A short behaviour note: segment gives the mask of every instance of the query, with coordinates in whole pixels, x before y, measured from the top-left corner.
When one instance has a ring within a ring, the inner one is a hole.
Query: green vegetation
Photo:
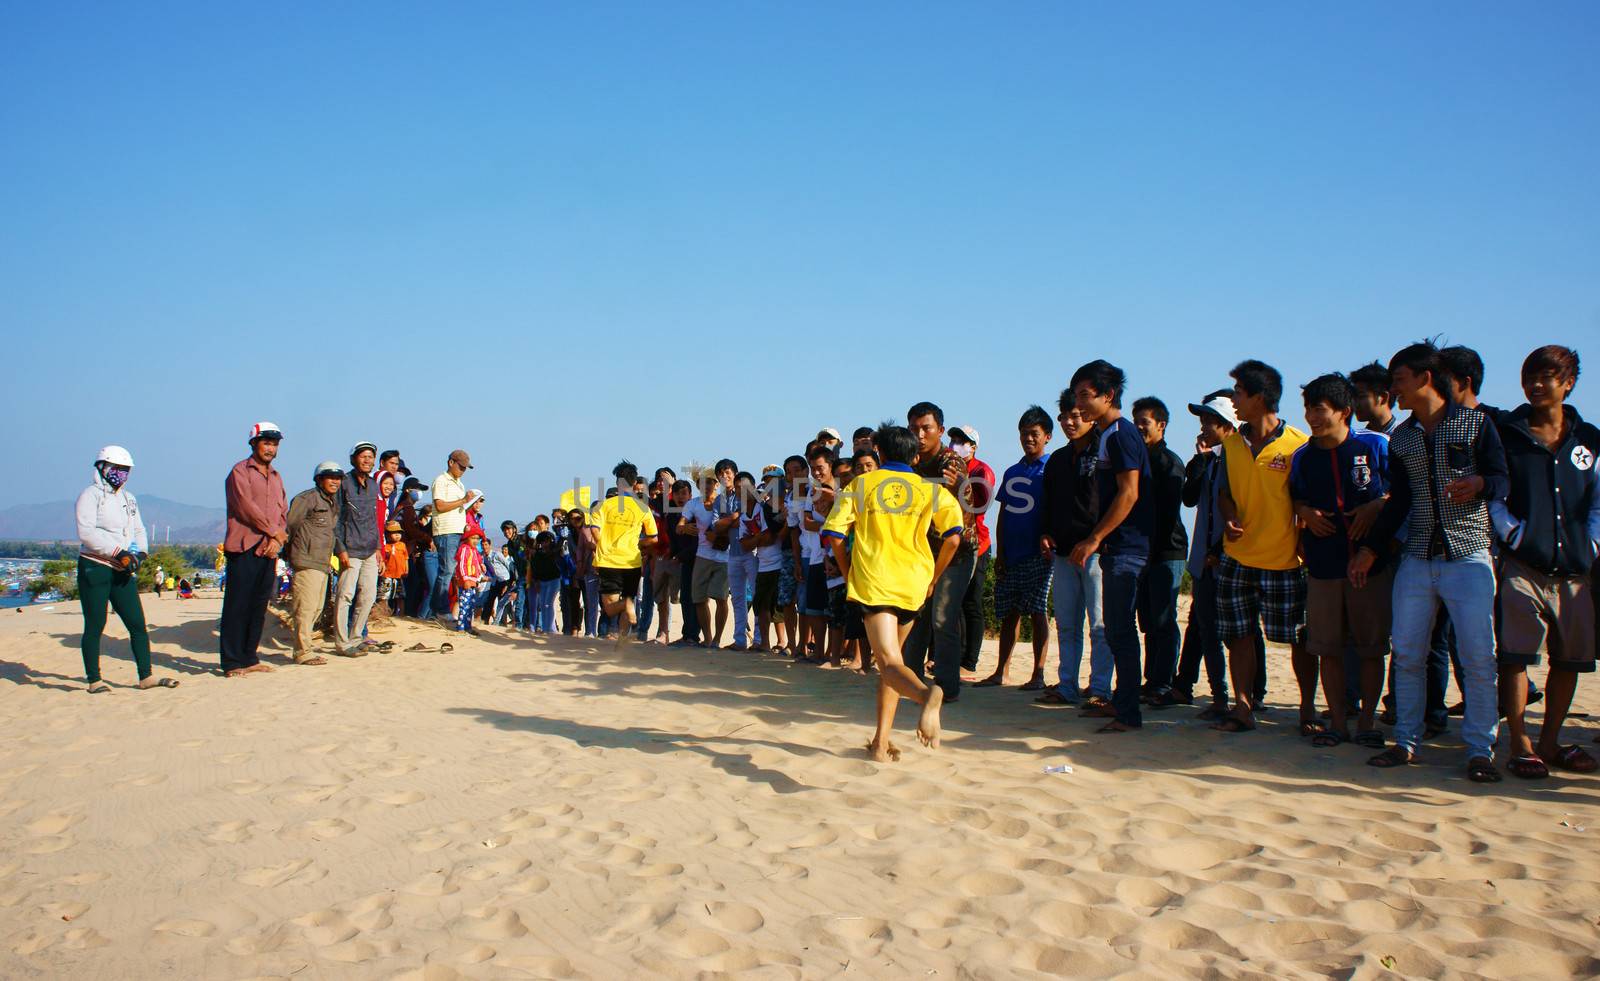
[[[138,583],[140,591],[148,591],[154,588],[155,569],[159,566],[165,578],[173,579],[193,577],[197,564],[188,553],[196,552],[196,547],[171,546],[159,546],[152,551],[141,566],[138,573]],[[214,550],[201,546],[197,549],[209,557]]]
[[[28,590],[35,597],[51,590],[58,590],[69,600],[77,598],[78,589],[76,567],[76,561],[67,559],[52,559],[44,562],[41,572],[41,577],[29,583]]]
[[[68,560],[75,564],[79,547],[76,542],[43,542],[8,540],[0,540],[0,558]],[[156,547],[152,555],[171,553],[179,557],[175,563],[191,571],[196,568],[211,568],[215,560],[215,546],[201,544],[165,545]],[[174,567],[163,562],[164,569]]]

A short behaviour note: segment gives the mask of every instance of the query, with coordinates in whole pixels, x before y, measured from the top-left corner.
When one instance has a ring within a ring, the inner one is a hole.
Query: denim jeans
[[[738,545],[730,547],[728,554],[728,584],[732,603],[733,641],[736,645],[749,645],[749,608],[750,590],[755,581],[757,562],[756,555],[741,550]]]
[[[530,587],[532,611],[531,629],[536,633],[556,634],[555,602],[560,590],[561,582],[559,578],[546,581],[536,581],[535,585]]]
[[[986,575],[991,556],[988,551],[978,555],[973,574],[961,603],[963,626],[961,668],[971,671],[977,668],[986,627],[982,606]]]
[[[1113,656],[1115,668],[1115,685],[1112,698],[1117,720],[1126,726],[1137,727],[1142,725],[1140,706],[1141,666],[1140,640],[1136,613],[1140,580],[1147,561],[1146,555],[1141,553],[1120,553],[1101,556],[1102,604],[1106,636]]]
[[[600,636],[599,631],[600,604],[599,583],[598,575],[591,573],[583,581],[584,617],[584,635],[588,637]]]
[[[1174,683],[1176,689],[1191,697],[1199,678],[1200,667],[1203,660],[1214,702],[1226,704],[1229,700],[1228,671],[1223,646],[1217,633],[1216,600],[1216,572],[1214,568],[1205,568],[1198,579],[1192,579],[1192,594],[1188,620],[1184,634],[1180,662]],[[1258,644],[1264,644],[1258,621],[1255,628]]]
[[[1455,631],[1462,668],[1465,709],[1461,730],[1469,758],[1492,756],[1498,733],[1497,677],[1493,613],[1497,579],[1487,550],[1456,559],[1404,557],[1396,571],[1393,595],[1392,645],[1394,649],[1397,723],[1394,740],[1402,749],[1415,754],[1420,743],[1427,706],[1426,676],[1436,611],[1442,601]]]
[[[1179,654],[1180,633],[1177,623],[1177,599],[1185,564],[1183,560],[1161,560],[1148,563],[1141,578],[1138,611],[1138,618],[1145,637],[1145,682],[1153,692],[1165,692],[1172,687]]]
[[[415,615],[422,619],[430,619],[433,614],[433,593],[438,577],[438,554],[430,549],[421,555],[421,582],[417,594],[416,609]]]
[[[920,676],[925,675],[925,664],[931,649],[934,680],[948,698],[957,697],[960,689],[960,665],[963,654],[962,633],[964,618],[962,603],[972,579],[977,560],[976,550],[962,547],[957,553],[943,574],[934,584],[933,594],[924,604],[907,637],[903,662]]]
[[[456,554],[461,538],[460,534],[435,535],[434,542],[437,565],[437,571],[431,594],[431,610],[433,616],[448,616],[450,607],[449,588],[454,575],[456,563]]]
[[[1088,621],[1090,652],[1090,694],[1110,699],[1114,663],[1104,627],[1101,595],[1101,556],[1092,554],[1082,568],[1076,566],[1063,554],[1058,553],[1053,561],[1053,611],[1056,622],[1058,645],[1058,692],[1067,699],[1077,700],[1081,692],[1078,684],[1082,665],[1085,617]]]
[[[652,576],[647,566],[641,576],[640,591],[635,602],[636,618],[635,634],[639,640],[648,639],[650,628],[653,623],[655,609]]]

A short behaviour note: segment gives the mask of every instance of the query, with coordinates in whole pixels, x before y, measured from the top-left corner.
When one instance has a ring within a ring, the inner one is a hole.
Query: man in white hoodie
[[[102,680],[99,668],[100,642],[108,618],[107,605],[114,609],[128,631],[141,689],[177,686],[177,680],[152,678],[149,637],[138,592],[137,571],[148,552],[147,538],[135,498],[123,489],[134,463],[125,448],[113,445],[102,448],[95,458],[96,480],[80,494],[76,504],[76,521],[80,542],[78,589],[84,620],[81,648],[90,693],[106,693],[111,687]]]

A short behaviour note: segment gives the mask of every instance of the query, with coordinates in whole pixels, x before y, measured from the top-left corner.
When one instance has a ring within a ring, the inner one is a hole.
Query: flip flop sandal
[[[1109,707],[1112,703],[1107,699],[1098,695],[1091,695],[1084,703],[1085,709],[1092,709]]]
[[[376,644],[375,646],[378,651],[386,653],[392,651],[396,646],[395,642],[387,640]]]
[[[1549,776],[1549,768],[1543,759],[1533,754],[1524,754],[1512,758],[1507,761],[1507,769],[1512,775],[1525,780],[1543,779]]]
[[[1384,735],[1381,731],[1375,729],[1357,732],[1351,741],[1360,746],[1375,749],[1383,749],[1386,744]]]
[[[327,663],[326,658],[316,655],[295,659],[295,665],[314,666],[323,665]]]
[[[417,643],[405,649],[406,652],[431,652],[433,649],[421,643]]]
[[[111,686],[107,683],[103,681],[98,681],[91,684],[86,691],[91,694],[97,694],[109,692],[112,690]]]
[[[1582,748],[1575,744],[1561,747],[1551,762],[1556,766],[1562,769],[1578,773],[1591,773],[1600,767],[1600,762]]]
[[[1192,698],[1186,699],[1175,691],[1169,690],[1152,697],[1148,704],[1153,708],[1164,708],[1186,704],[1192,704]]]
[[[1053,689],[1034,699],[1035,704],[1054,706],[1066,706],[1076,704],[1061,694],[1059,690]]]
[[[359,648],[354,649],[335,651],[336,656],[348,658],[359,658],[367,656],[367,652]]]
[[[1503,778],[1490,759],[1479,757],[1469,761],[1467,768],[1468,779],[1476,783],[1499,783]]]
[[[1367,760],[1367,765],[1377,768],[1384,769],[1413,765],[1416,761],[1412,756],[1399,746],[1393,746]]]
[[[1315,720],[1301,720],[1299,724],[1299,733],[1302,738],[1313,737],[1324,731],[1323,727]]]
[[[1317,748],[1333,748],[1350,741],[1350,737],[1345,732],[1337,730],[1324,729],[1313,736],[1311,741],[1313,746]]]
[[[977,688],[996,687],[1001,686],[1004,682],[998,679],[989,678],[973,683],[972,687]]]
[[[1042,690],[1046,687],[1043,681],[1037,681],[1029,679],[1030,681],[1020,686],[1018,690],[1025,691],[1038,691]]]
[[[1242,721],[1235,716],[1229,715],[1210,728],[1216,731],[1233,734],[1255,731],[1256,727]]]
[[[175,688],[179,686],[179,681],[172,678],[162,678],[149,687],[154,688]]]
[[[438,653],[443,654],[450,654],[454,649],[452,644],[448,642],[444,642],[440,646]]]
[[[1087,707],[1081,712],[1081,717],[1086,718],[1108,718],[1112,719],[1116,718],[1116,712],[1115,708],[1108,704],[1100,707]]]

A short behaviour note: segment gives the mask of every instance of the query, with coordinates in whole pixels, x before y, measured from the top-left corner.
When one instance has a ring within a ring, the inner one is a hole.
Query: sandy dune
[[[1072,712],[1036,708],[1014,689],[971,691],[947,711],[946,747],[935,754],[914,746],[912,711],[901,708],[903,763],[882,768],[864,761],[872,688],[861,678],[752,657],[485,635],[448,655],[396,653],[313,668],[281,666],[286,634],[268,625],[277,673],[232,681],[214,675],[216,596],[189,602],[147,600],[160,672],[182,677],[177,691],[82,693],[75,606],[0,617],[0,974],[4,977],[362,978],[641,977],[735,973],[756,977],[1113,975],[1585,977],[1600,970],[1600,779],[1572,777],[1480,788],[1465,782],[1452,735],[1429,746],[1425,765],[1391,776],[1364,767],[1362,749],[1314,750],[1293,734],[1294,713],[1279,709],[1255,735],[1216,735],[1184,708],[1150,716],[1143,733],[1101,738]],[[120,627],[113,618],[107,679],[122,687],[134,679]],[[383,635],[404,645],[445,639],[434,629],[401,624]],[[1288,662],[1275,655],[1274,704],[1283,705]],[[1589,677],[1577,708],[1600,710],[1600,683]],[[1581,718],[1571,734],[1587,742],[1597,727]]]

